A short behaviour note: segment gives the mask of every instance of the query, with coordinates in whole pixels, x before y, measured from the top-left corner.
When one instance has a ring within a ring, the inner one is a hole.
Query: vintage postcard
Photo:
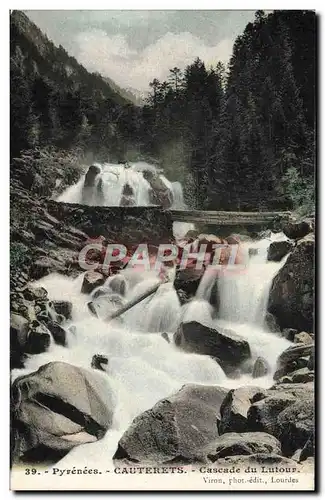
[[[201,10],[14,10],[9,13],[10,33],[10,489],[16,491],[40,490],[167,491],[315,491],[314,350],[315,157],[316,13],[311,10]]]

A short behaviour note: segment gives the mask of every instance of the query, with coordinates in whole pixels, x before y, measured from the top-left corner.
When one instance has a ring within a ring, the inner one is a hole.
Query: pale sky
[[[254,19],[255,11],[193,11],[177,10],[153,11],[75,10],[63,10],[51,11],[30,10],[25,12],[56,45],[60,44],[83,65],[90,71],[98,71],[104,76],[110,77],[121,87],[147,91],[149,82],[156,78],[162,80],[166,78],[170,68],[177,66],[182,69],[198,56],[209,66],[215,66],[218,61],[228,62],[232,52],[233,43],[236,37],[242,33],[247,23]]]

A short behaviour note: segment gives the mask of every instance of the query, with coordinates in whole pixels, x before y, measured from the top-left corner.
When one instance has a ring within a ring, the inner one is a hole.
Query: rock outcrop
[[[275,315],[281,328],[295,328],[299,331],[304,330],[313,332],[314,322],[314,257],[315,243],[313,234],[310,234],[299,241],[284,265],[279,271],[273,280],[269,296],[268,307],[268,311]]]
[[[90,371],[62,362],[52,362],[42,366],[36,372],[17,378],[12,385],[12,427],[14,431],[13,456],[13,462],[55,462],[75,446],[86,443],[94,442],[103,437],[111,425],[113,414],[113,401],[107,384],[97,376],[95,371]]]
[[[219,459],[231,456],[242,455],[253,455],[259,453],[277,454],[281,456],[281,445],[278,439],[270,434],[263,432],[252,432],[236,433],[230,432],[232,433],[226,433],[219,437],[210,445],[213,451],[208,454],[208,458],[213,462],[215,462]]]

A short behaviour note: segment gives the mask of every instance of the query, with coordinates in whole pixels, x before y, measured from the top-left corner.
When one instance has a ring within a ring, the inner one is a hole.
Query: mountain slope
[[[66,148],[76,145],[91,151],[101,149],[112,151],[119,150],[121,145],[125,140],[132,141],[136,131],[135,126],[138,111],[132,102],[119,92],[119,87],[113,82],[109,82],[97,73],[89,73],[75,58],[70,56],[62,46],[56,47],[22,11],[13,11],[10,16],[11,96],[11,152],[16,155],[22,150],[44,145],[53,145]]]

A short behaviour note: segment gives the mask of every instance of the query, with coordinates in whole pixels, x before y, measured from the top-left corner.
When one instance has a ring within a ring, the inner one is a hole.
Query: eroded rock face
[[[314,422],[314,392],[312,383],[291,383],[286,384],[280,384],[269,389],[265,397],[253,403],[250,407],[247,414],[247,428],[251,431],[265,432],[274,435],[281,443],[282,453],[288,456],[292,456],[295,451],[304,447],[305,443],[313,436]]]
[[[289,455],[298,449],[304,447],[309,440],[313,440],[315,423],[314,422],[314,398],[307,397],[297,401],[281,412],[278,418],[279,430],[279,438],[282,444],[282,448],[285,455]]]
[[[113,414],[113,402],[107,383],[93,372],[62,362],[52,362],[40,367],[38,371],[16,379],[12,386],[12,416],[15,439],[13,449],[13,461],[17,463],[21,461],[31,461],[56,460],[64,455],[76,445],[92,442],[102,438],[111,425]]]
[[[277,367],[276,371],[274,375],[274,380],[278,380],[282,377],[291,373],[300,368],[299,364],[302,357],[307,357],[313,354],[314,350],[314,344],[305,344],[299,343],[291,346],[281,353],[277,361]]]
[[[193,352],[201,354],[205,354],[218,359],[218,361],[226,373],[230,373],[237,368],[251,356],[250,349],[248,342],[232,331],[227,329],[218,328],[218,330],[209,327],[195,321],[182,323],[174,335],[174,341],[177,346],[188,352]]]
[[[314,251],[315,243],[313,234],[310,234],[299,241],[284,265],[279,271],[273,280],[269,296],[268,311],[275,315],[281,328],[295,328],[299,331],[313,331],[314,315]]]
[[[119,441],[118,448],[113,458],[116,461],[122,461],[127,463],[162,464],[171,463],[182,464],[206,461],[208,446],[218,437],[217,421],[220,417],[219,410],[222,401],[228,390],[221,387],[188,384],[175,394],[157,403],[154,407],[135,418],[130,426]]]
[[[281,455],[281,443],[273,436],[264,432],[245,432],[243,433],[226,433],[221,436],[219,436],[211,446],[213,448],[213,452],[209,453],[208,458],[213,462],[217,461],[218,459],[230,456],[243,455],[252,455],[258,453],[269,453]]]

